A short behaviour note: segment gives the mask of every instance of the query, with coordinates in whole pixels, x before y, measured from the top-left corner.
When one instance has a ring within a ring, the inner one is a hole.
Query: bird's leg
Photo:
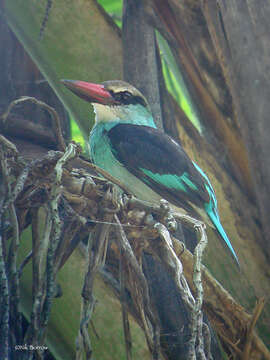
[[[163,210],[161,221],[165,224],[169,231],[176,231],[177,227],[177,223],[174,216],[173,212],[170,205],[168,201],[164,199],[161,199],[160,202],[160,209]]]
[[[157,221],[152,217],[151,213],[158,215],[159,222],[164,223],[167,228],[171,231],[175,231],[177,227],[177,223],[175,220],[173,211],[170,206],[168,202],[164,199],[160,199],[160,205],[155,204],[145,201],[139,199],[132,196],[128,201],[126,204],[130,209],[137,208],[135,209],[143,210],[146,212],[146,216],[145,220],[147,225],[154,225]]]
[[[177,212],[173,212],[173,216],[177,219],[185,223],[190,226],[191,225],[196,228],[201,228],[205,229],[206,227],[205,223],[190,216],[182,213]]]

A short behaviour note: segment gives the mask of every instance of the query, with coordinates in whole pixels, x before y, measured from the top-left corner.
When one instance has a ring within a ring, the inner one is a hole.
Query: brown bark
[[[269,193],[270,177],[270,166],[269,155],[270,149],[269,136],[270,128],[269,115],[270,105],[269,100],[270,92],[269,73],[270,51],[269,35],[270,27],[269,23],[270,7],[269,2],[261,1],[231,1],[227,3],[212,1],[202,1],[202,6],[207,22],[210,33],[229,85],[237,115],[237,119],[248,155],[250,169],[252,176],[256,197],[260,211],[260,221],[263,227],[264,237],[259,239],[262,247],[270,258],[270,225],[269,221],[270,205]]]

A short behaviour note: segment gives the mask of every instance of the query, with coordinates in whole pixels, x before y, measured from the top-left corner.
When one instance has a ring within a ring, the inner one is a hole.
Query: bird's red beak
[[[68,80],[64,79],[60,81],[70,90],[75,94],[81,98],[89,102],[94,103],[100,103],[106,105],[112,104],[115,102],[109,91],[105,89],[104,85],[100,84],[90,83],[82,81],[74,80]]]

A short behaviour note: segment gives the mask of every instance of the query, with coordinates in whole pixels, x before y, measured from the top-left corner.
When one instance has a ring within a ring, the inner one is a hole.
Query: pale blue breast
[[[114,158],[114,161],[118,161],[114,157],[110,149],[109,140],[106,134],[115,124],[113,123],[100,123],[95,125],[90,133],[89,143],[90,147],[90,156],[92,161],[97,165],[107,171],[110,172],[112,157]]]
[[[112,153],[109,140],[106,134],[116,123],[100,123],[95,125],[90,134],[89,144],[90,146],[90,155],[93,162],[98,166],[105,170],[128,187],[133,194],[137,197],[143,200],[151,202],[159,202],[161,198],[159,195],[154,192],[146,185],[136,177],[129,172],[115,157]]]

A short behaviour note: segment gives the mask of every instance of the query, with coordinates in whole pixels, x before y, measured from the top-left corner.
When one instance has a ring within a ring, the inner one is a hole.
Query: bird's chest
[[[90,146],[90,155],[93,162],[98,166],[105,170],[117,179],[121,179],[121,176],[123,176],[123,172],[127,172],[124,167],[116,158],[113,153],[110,141],[107,135],[110,128],[109,129],[110,124],[106,124],[107,127],[102,124],[97,124],[93,129],[90,134],[89,144]]]
[[[89,144],[90,146],[90,155],[92,160],[95,164],[103,169],[109,173],[128,187],[131,192],[136,196],[141,199],[152,202],[159,202],[160,198],[158,194],[154,192],[146,185],[140,180],[129,172],[116,158],[113,154],[109,138],[108,139],[107,132],[110,131],[99,124],[93,128],[90,134]]]
[[[91,131],[89,140],[90,150],[90,155],[93,162],[100,167],[101,167],[106,170],[109,171],[110,161],[111,163],[112,154],[108,137],[107,136],[107,130],[103,127],[99,126],[95,126],[92,131]]]

